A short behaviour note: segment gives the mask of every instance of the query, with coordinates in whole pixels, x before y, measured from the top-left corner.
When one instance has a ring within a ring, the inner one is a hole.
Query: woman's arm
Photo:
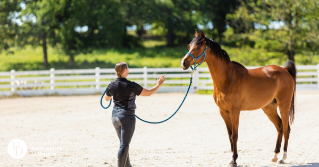
[[[152,88],[151,89],[147,89],[143,88],[143,90],[140,95],[143,96],[150,96],[155,93],[157,92],[157,91],[164,82],[165,80],[165,75],[161,76],[157,81],[157,84]]]
[[[109,96],[105,95],[105,99],[106,101],[110,101],[112,97],[113,96]]]

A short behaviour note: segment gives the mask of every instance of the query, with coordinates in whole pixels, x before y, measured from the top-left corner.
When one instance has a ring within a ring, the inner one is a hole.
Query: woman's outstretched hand
[[[155,93],[156,91],[157,93],[157,91],[164,82],[165,80],[165,75],[161,76],[161,77],[157,79],[157,83],[154,87],[149,89],[143,88],[143,90],[140,95],[143,96],[149,96]]]
[[[159,79],[158,77],[157,84],[161,86],[164,82],[165,80],[165,75],[162,75]]]

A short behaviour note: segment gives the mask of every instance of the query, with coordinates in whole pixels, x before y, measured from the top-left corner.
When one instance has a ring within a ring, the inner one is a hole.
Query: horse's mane
[[[216,57],[222,60],[224,60],[229,63],[233,63],[245,68],[243,65],[237,62],[233,61],[231,61],[229,56],[227,52],[225,50],[221,49],[221,46],[215,41],[206,37],[206,36],[203,38],[199,35],[193,39],[190,43],[190,45],[198,45],[198,46],[202,45],[202,42],[206,41],[206,47],[207,45],[212,52],[213,52]]]
[[[231,61],[231,62],[240,66],[244,68],[247,68],[244,66],[240,63],[235,61]]]
[[[199,35],[193,39],[190,43],[190,45],[198,45],[198,46],[202,45],[202,42],[206,41],[206,46],[208,46],[210,50],[214,53],[217,58],[224,60],[227,62],[230,62],[230,58],[226,51],[220,48],[222,47],[218,44],[218,43],[213,40],[206,37],[206,36],[203,38]]]

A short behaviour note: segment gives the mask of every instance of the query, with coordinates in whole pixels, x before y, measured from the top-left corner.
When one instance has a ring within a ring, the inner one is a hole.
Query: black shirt
[[[106,93],[107,96],[113,96],[113,99],[115,106],[130,109],[135,109],[136,107],[135,100],[137,95],[139,96],[143,90],[143,87],[142,87],[138,84],[134,82],[129,81],[125,78],[117,78],[117,80],[116,80],[110,84],[109,85],[107,88]]]

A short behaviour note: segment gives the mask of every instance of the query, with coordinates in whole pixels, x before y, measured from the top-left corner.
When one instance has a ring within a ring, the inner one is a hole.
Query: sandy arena
[[[0,167],[41,166],[47,167],[51,166],[72,167],[117,167],[117,153],[119,146],[119,141],[111,121],[111,109],[105,110],[101,108],[99,102],[101,96],[96,95],[92,96],[64,96],[0,99],[0,143],[1,147],[0,158]],[[147,124],[138,120],[133,138],[130,147],[130,156],[133,167],[147,167],[151,166],[162,167],[179,167],[226,166],[232,155],[225,124],[213,99],[212,95],[206,95],[190,94],[179,112],[172,119],[165,123],[157,125]],[[254,167],[263,166],[319,166],[319,112],[318,108],[319,102],[319,92],[297,92],[295,122],[292,128],[288,148],[288,157],[285,165],[270,162],[276,145],[277,131],[262,110],[242,112],[240,118],[238,146],[239,154],[237,165]],[[150,121],[159,121],[166,118],[175,111],[184,97],[184,93],[172,93],[168,94],[156,94],[150,97],[138,97],[136,114],[141,117]],[[17,138],[21,139],[26,142],[28,149],[26,156],[19,160],[11,158],[7,152],[7,147],[10,141]],[[281,159],[283,150],[279,157]]]

